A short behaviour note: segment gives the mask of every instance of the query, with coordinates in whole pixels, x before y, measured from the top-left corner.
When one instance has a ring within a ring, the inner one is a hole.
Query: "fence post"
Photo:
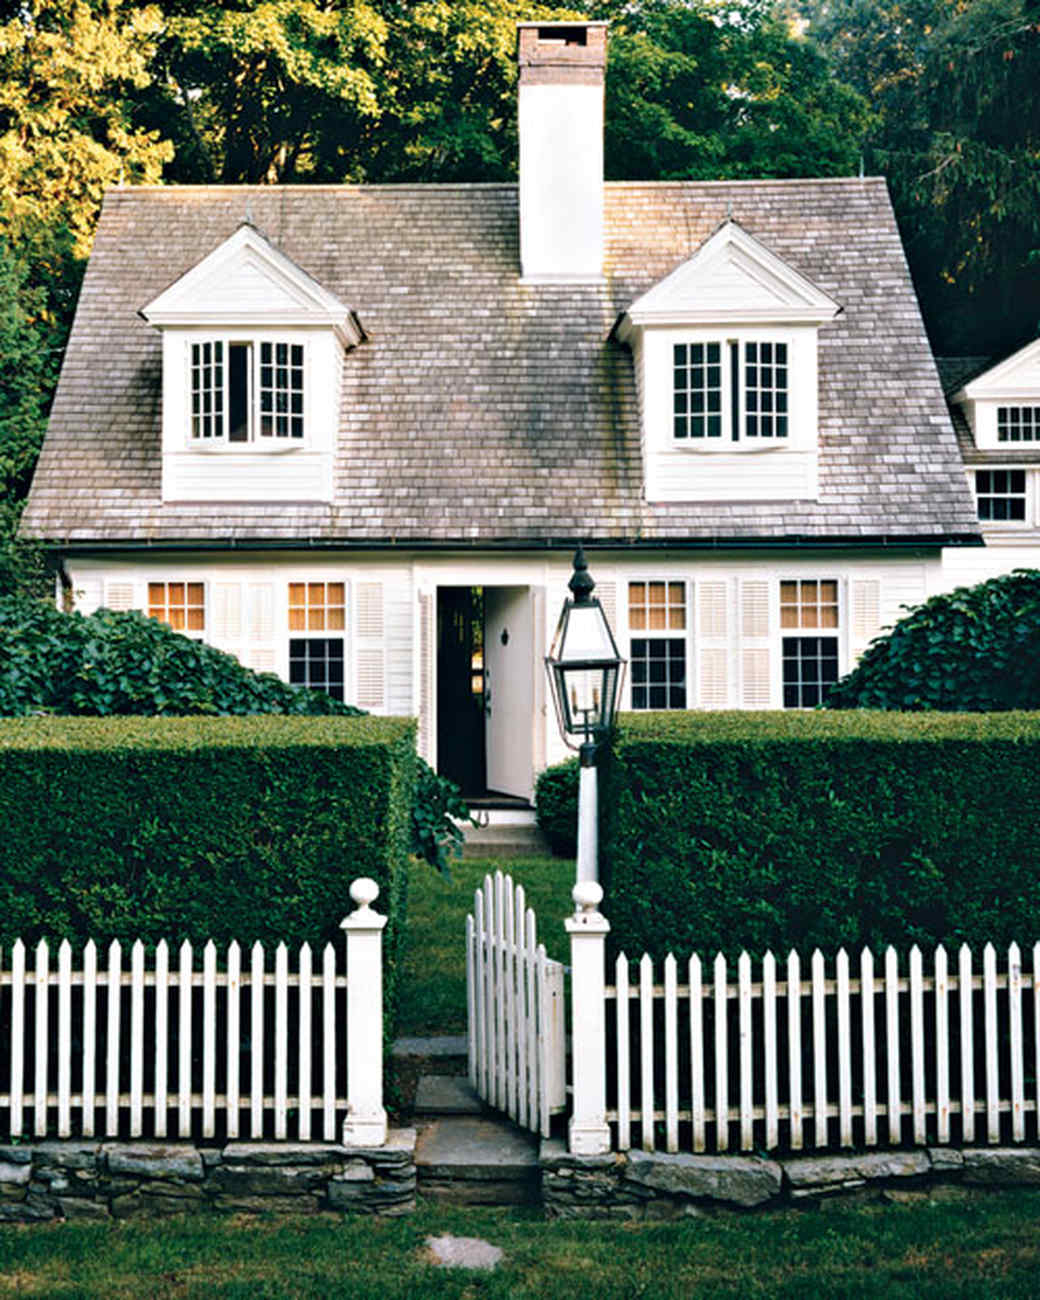
[[[608,1152],[611,1147],[610,1130],[606,1120],[606,1062],[605,937],[611,927],[598,909],[604,891],[596,881],[579,881],[572,890],[576,913],[564,923],[571,940],[572,1114],[569,1126],[569,1151],[579,1155],[596,1155]]]
[[[340,925],[346,935],[347,996],[347,1057],[348,1113],[343,1123],[342,1140],[344,1146],[376,1147],[386,1143],[387,1119],[382,1096],[383,1055],[382,932],[388,919],[370,909],[380,891],[376,882],[368,878],[358,878],[350,886],[350,895],[357,907]]]

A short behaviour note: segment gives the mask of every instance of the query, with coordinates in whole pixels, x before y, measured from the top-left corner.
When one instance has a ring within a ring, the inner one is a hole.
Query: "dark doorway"
[[[439,587],[437,603],[438,642],[437,671],[437,748],[439,773],[455,782],[469,798],[482,796],[486,789],[483,657],[483,593],[481,588],[457,587]]]

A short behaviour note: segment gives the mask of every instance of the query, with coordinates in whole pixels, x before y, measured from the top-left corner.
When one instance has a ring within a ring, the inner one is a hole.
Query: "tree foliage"
[[[1040,0],[808,0],[812,32],[833,61],[837,75],[869,98],[878,112],[866,149],[868,166],[888,176],[915,281],[934,346],[943,352],[991,354],[1018,345],[1040,329],[1040,19]]]
[[[974,712],[1040,709],[1040,571],[1018,572],[935,597],[914,610],[871,645],[854,670],[831,690],[827,707]]]

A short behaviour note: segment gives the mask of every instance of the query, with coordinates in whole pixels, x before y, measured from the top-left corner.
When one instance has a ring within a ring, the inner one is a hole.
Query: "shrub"
[[[408,719],[259,717],[255,718],[48,718],[0,720],[0,945],[49,938],[121,940],[214,942],[342,944],[339,921],[353,909],[348,886],[359,875],[372,876],[380,885],[379,909],[387,915],[388,988],[392,988],[405,909],[409,821],[414,773],[413,723]]]
[[[559,856],[574,857],[576,852],[579,764],[575,757],[545,769],[538,775],[535,792],[536,817],[538,825],[549,841],[553,853]]]
[[[251,715],[258,714],[362,716],[363,711],[315,691],[289,685],[274,675],[257,673],[242,666],[233,656],[180,635],[163,624],[140,613],[100,610],[89,616],[62,613],[46,602],[23,598],[0,598],[0,717],[51,714],[103,716],[118,715]],[[453,819],[469,816],[456,786],[426,769],[416,787],[411,836],[412,849],[440,870],[463,835]]]
[[[1040,717],[1034,714],[968,715],[815,712],[807,714],[626,714],[605,772],[601,861],[612,944],[631,953],[766,951],[896,946],[1024,941],[1040,939],[1040,827],[1028,798],[1040,778]]]
[[[1020,571],[933,598],[904,617],[887,635],[873,642],[854,671],[831,690],[827,707],[899,710],[992,711],[1040,709],[1040,571]]]

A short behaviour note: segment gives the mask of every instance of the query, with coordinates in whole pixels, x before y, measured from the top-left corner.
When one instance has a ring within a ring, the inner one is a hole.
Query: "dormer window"
[[[997,442],[1006,443],[1033,442],[1040,441],[1040,406],[999,406],[997,410]]]
[[[641,406],[645,494],[648,502],[695,501],[816,500],[819,494],[818,383],[818,331],[841,310],[838,303],[730,219],[687,260],[633,303],[617,322],[616,337],[631,346]]]
[[[305,401],[304,397],[305,345],[286,341],[247,341],[228,339],[214,339],[191,343],[190,362],[191,386],[190,439],[195,446],[245,444],[286,446],[304,441]]]
[[[679,444],[687,440],[718,440],[718,445],[745,443],[758,446],[788,437],[789,393],[788,348],[786,342],[759,340],[674,343],[673,348],[673,437]]]

